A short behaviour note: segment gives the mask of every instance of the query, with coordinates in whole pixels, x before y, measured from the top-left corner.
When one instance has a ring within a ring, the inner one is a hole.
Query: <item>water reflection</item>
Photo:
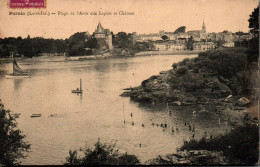
[[[13,79],[13,83],[14,93],[16,93],[17,94],[19,90],[20,90],[22,86],[22,81],[23,83],[24,79]],[[25,79],[27,79],[26,77]]]
[[[82,103],[82,96],[83,98],[82,94],[84,93],[75,93],[79,98],[80,99],[80,103]]]
[[[110,60],[101,60],[101,62],[95,62],[94,65],[94,70],[97,72],[105,73],[109,73],[111,70],[111,65]]]
[[[118,63],[114,63],[113,66],[114,71],[124,71],[128,70],[128,65],[129,67],[128,62],[120,62]]]

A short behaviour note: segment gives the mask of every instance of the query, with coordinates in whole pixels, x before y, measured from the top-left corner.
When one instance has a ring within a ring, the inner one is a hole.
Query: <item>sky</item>
[[[102,26],[109,29],[115,33],[122,31],[129,33],[136,32],[139,34],[146,33],[158,33],[161,29],[171,33],[181,26],[186,26],[186,31],[193,30],[200,30],[204,19],[207,32],[221,32],[225,30],[233,32],[241,31],[245,32],[249,32],[248,23],[249,16],[258,4],[258,0],[46,0],[47,4],[45,9],[12,9],[8,8],[8,0],[1,0],[0,5],[0,38],[9,37],[16,37],[20,36],[24,38],[29,35],[32,37],[39,37],[59,39],[65,39],[77,32],[83,32],[88,31],[91,35],[100,21]],[[30,11],[31,13],[40,12],[46,12],[55,13],[57,14],[48,16],[44,15],[27,15]],[[119,11],[135,13],[133,15],[119,15]],[[9,15],[11,12],[24,12],[25,15]],[[88,12],[88,15],[77,15],[77,11]],[[110,12],[112,14],[104,16],[98,13]],[[68,13],[68,15],[58,15],[59,12]],[[90,15],[91,12],[97,12],[98,15]],[[76,15],[69,15],[72,11]]]

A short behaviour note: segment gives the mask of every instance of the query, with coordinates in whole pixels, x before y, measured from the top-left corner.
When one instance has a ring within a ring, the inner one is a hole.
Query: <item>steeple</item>
[[[204,20],[203,21],[202,30],[205,34],[206,32],[206,28]]]

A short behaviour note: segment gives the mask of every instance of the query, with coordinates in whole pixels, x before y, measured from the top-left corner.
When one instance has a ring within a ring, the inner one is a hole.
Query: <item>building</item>
[[[235,46],[234,42],[225,42],[223,45],[223,47],[234,47]]]
[[[186,49],[186,45],[183,43],[169,43],[168,46],[168,50],[171,51],[182,51]]]
[[[162,40],[161,35],[156,33],[155,34],[149,33],[151,34],[144,34],[136,35],[135,37],[137,42],[142,42],[153,41]]]
[[[216,44],[212,42],[194,42],[193,45],[193,50],[200,51],[204,51],[212,49],[215,49],[216,48]]]
[[[202,30],[201,31],[202,33],[206,33],[206,28],[204,20],[203,21]]]
[[[112,35],[109,29],[104,29],[101,24],[100,22],[97,27],[97,28],[93,34],[93,37],[97,39],[97,42],[101,50],[102,49],[113,49],[112,39]]]
[[[203,19],[202,29],[200,30],[194,30],[188,31],[188,36],[193,38],[194,41],[200,41],[202,37],[203,38],[206,38],[206,28],[204,20]]]
[[[154,46],[155,50],[162,51],[166,51],[167,49],[167,43],[155,43]]]
[[[185,43],[176,41],[169,41],[167,42],[158,42],[154,44],[154,46],[155,50],[162,51],[181,51],[186,49],[186,47]]]

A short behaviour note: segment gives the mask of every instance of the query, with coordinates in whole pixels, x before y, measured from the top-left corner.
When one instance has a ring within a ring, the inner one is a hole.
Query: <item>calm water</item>
[[[184,109],[181,111],[175,111],[171,116],[167,113],[165,104],[150,106],[140,105],[137,103],[130,101],[128,97],[124,97],[118,96],[123,92],[122,88],[132,87],[140,85],[143,80],[148,78],[153,75],[157,75],[161,71],[171,69],[171,65],[175,62],[178,62],[187,57],[191,58],[197,55],[171,55],[163,56],[158,56],[136,57],[86,61],[64,61],[63,57],[41,58],[18,60],[20,67],[32,74],[32,78],[16,79],[6,79],[3,75],[12,72],[12,63],[0,64],[0,98],[4,102],[5,107],[17,113],[21,113],[18,123],[19,128],[27,135],[26,139],[31,145],[31,151],[26,159],[22,160],[22,164],[60,164],[64,163],[70,149],[79,149],[87,144],[91,146],[100,138],[101,142],[116,142],[119,149],[138,156],[143,162],[160,154],[172,153],[183,144],[183,139],[189,139],[192,134],[184,124],[185,121],[195,125],[196,137],[200,137],[206,129],[209,134],[217,134],[224,131],[224,127],[217,124],[218,117],[212,115],[193,115],[191,109]],[[166,121],[171,126],[179,128],[179,132],[172,134],[169,128],[164,131],[159,127],[153,127],[151,123],[163,123]],[[79,81],[81,77],[83,84],[83,95],[72,94],[71,90],[79,87]],[[41,118],[31,118],[30,114],[42,114]],[[134,126],[130,125],[132,121],[136,122]],[[127,123],[123,124],[124,116]],[[134,117],[129,117],[132,111]],[[145,123],[144,129],[140,124]],[[55,117],[49,117],[52,113]],[[140,142],[142,145],[141,149],[139,146]]]

